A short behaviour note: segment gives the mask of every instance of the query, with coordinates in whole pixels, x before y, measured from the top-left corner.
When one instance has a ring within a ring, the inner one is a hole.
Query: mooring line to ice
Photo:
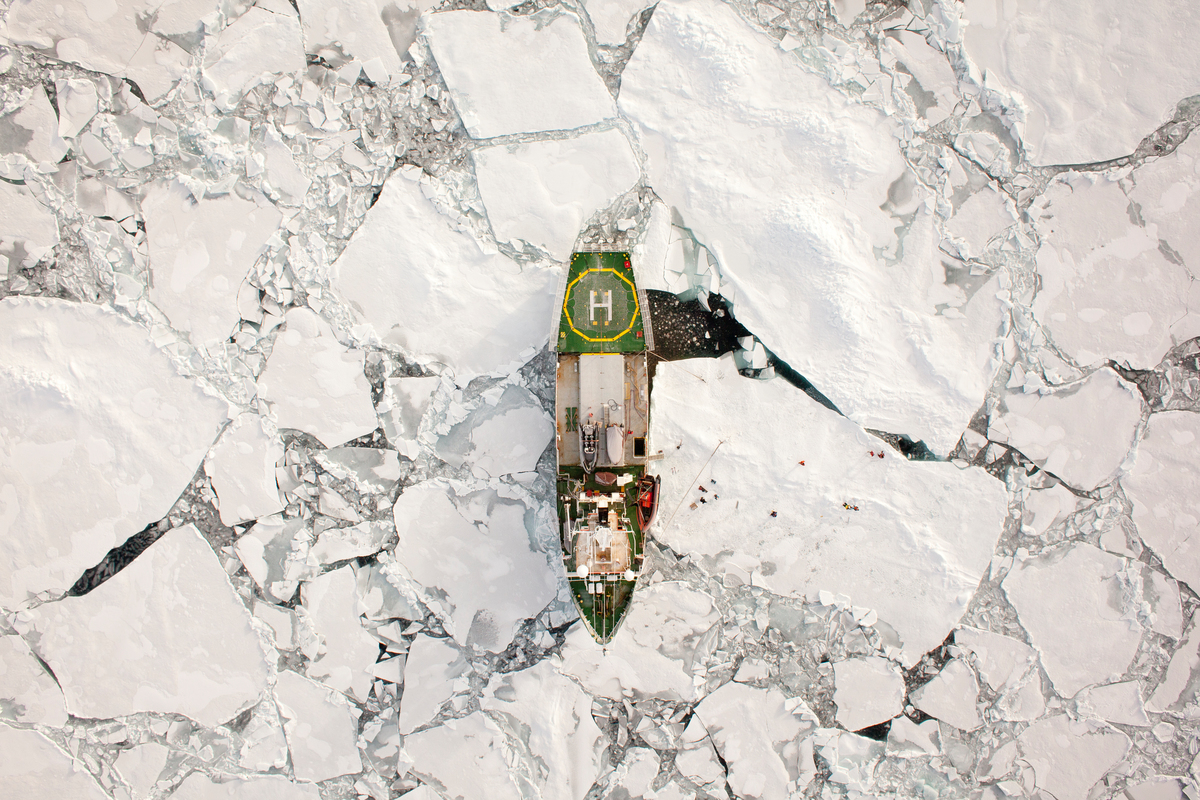
[[[696,482],[721,445],[723,445],[724,440],[720,440],[708,458],[698,471],[696,476],[692,483]],[[664,531],[668,528],[680,508],[687,497],[686,490],[682,496],[680,501],[670,518],[663,526]]]

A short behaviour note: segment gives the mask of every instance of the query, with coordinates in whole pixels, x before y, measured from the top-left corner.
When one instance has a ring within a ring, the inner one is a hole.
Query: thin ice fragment
[[[357,721],[353,708],[344,697],[324,686],[290,671],[281,671],[275,691],[296,776],[300,780],[317,782],[343,775],[357,773],[363,768],[357,747]]]
[[[238,416],[218,441],[205,465],[220,504],[220,514],[223,524],[230,526],[283,511],[275,475],[276,465],[283,460],[284,450],[282,442],[274,431],[266,428],[262,417],[252,412],[247,412]]]

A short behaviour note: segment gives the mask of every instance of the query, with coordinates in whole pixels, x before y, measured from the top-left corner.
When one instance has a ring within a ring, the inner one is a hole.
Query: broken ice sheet
[[[1120,481],[1133,505],[1132,516],[1141,539],[1162,559],[1164,567],[1175,577],[1186,582],[1195,590],[1200,588],[1200,550],[1194,542],[1200,523],[1200,501],[1195,488],[1200,485],[1200,417],[1191,412],[1172,411],[1151,415],[1131,468]]]
[[[395,37],[407,16],[415,17],[416,13],[429,5],[428,0],[417,3],[379,0],[299,0],[298,5],[302,22],[306,52],[319,56],[337,70],[354,60],[362,64],[369,79],[378,84],[386,84],[402,71],[402,54],[407,51],[408,43],[399,42]]]
[[[205,469],[211,480],[220,505],[220,514],[223,524],[230,526],[283,511],[275,475],[276,465],[284,459],[283,444],[271,424],[256,413],[247,412],[238,416],[222,435],[205,464]]]
[[[372,683],[372,668],[379,656],[378,642],[361,625],[356,581],[353,567],[348,565],[323,574],[304,584],[302,591],[303,602],[322,641],[323,654],[315,659],[308,667],[308,676],[320,679],[332,688],[362,700],[366,699]]]
[[[585,1],[587,13],[593,25],[597,42],[601,45],[619,45],[626,41],[628,27],[633,17],[652,5],[646,0],[593,0],[589,3]]]
[[[394,551],[402,575],[422,597],[423,602],[445,620],[446,629],[460,645],[473,645],[492,652],[500,652],[508,645],[522,621],[537,615],[556,595],[558,575],[544,553],[532,550],[530,532],[525,525],[526,507],[517,501],[502,499],[490,490],[457,497],[446,482],[435,480],[407,488],[398,498],[393,509],[399,541]]]
[[[534,395],[522,386],[508,386],[493,405],[483,404],[438,441],[437,454],[454,468],[469,463],[476,477],[486,478],[521,472],[532,472],[544,450],[554,436],[554,424]]]
[[[480,700],[480,707],[512,741],[520,741],[528,750],[525,754],[515,748],[512,755],[520,758],[518,770],[536,775],[533,781],[542,797],[583,800],[599,776],[604,765],[604,752],[609,743],[593,719],[591,698],[573,681],[558,671],[559,659],[551,655],[528,669],[494,677]]]
[[[837,721],[848,730],[856,731],[882,723],[901,713],[905,694],[904,679],[898,668],[886,659],[874,655],[863,658],[850,658],[833,664],[835,690],[834,702],[837,706]]]
[[[398,723],[400,733],[405,735],[432,722],[443,703],[451,698],[455,692],[456,681],[468,671],[469,665],[458,649],[445,640],[418,634],[410,646],[404,666],[403,676],[404,692],[401,699]]]
[[[955,319],[938,313],[929,291],[944,284],[946,276],[935,257],[932,214],[919,207],[904,237],[901,262],[889,265],[881,254],[896,251],[898,220],[880,208],[904,172],[896,124],[876,111],[848,99],[715,0],[681,3],[663,1],[658,4],[643,38],[623,74],[619,101],[622,112],[632,121],[646,159],[647,181],[721,263],[721,280],[735,289],[734,312],[738,319],[858,424],[922,439],[936,453],[949,453],[982,401],[996,367],[994,347],[1004,316],[994,281],[978,290]]]
[[[239,288],[281,220],[281,215],[266,199],[256,193],[248,200],[232,194],[214,198],[197,198],[182,182],[162,182],[153,184],[142,203],[153,276],[149,297],[167,316],[175,328],[190,333],[195,345],[228,338],[239,319],[236,297]]]
[[[1045,718],[1026,729],[1018,738],[1018,745],[1024,760],[1032,766],[1036,776],[1036,786],[1059,800],[1085,800],[1094,784],[1124,756],[1130,746],[1130,741],[1124,733],[1108,727],[1092,728],[1086,723],[1072,720],[1065,714]]]
[[[996,633],[970,628],[959,628],[955,633],[955,643],[973,656],[972,661],[983,680],[997,696],[994,707],[999,718],[1014,721],[1031,721],[1041,716],[1046,706],[1037,652],[1023,642]]]
[[[170,753],[168,748],[155,742],[149,742],[130,749],[121,751],[116,760],[116,767],[121,776],[133,791],[134,800],[144,800],[149,797],[165,766]],[[179,796],[178,791],[175,796]]]
[[[1200,92],[1200,54],[1188,43],[1200,35],[1200,9],[1194,6],[1180,7],[1168,0],[1150,0],[1135,7],[1117,0],[1030,4],[1011,5],[1000,0],[972,0],[963,6],[965,52],[980,69],[988,72],[987,84],[1017,92],[1027,112],[1019,130],[1033,164],[1074,164],[1111,159],[1132,153],[1140,141],[1168,118],[1178,100]],[[1170,27],[1159,24],[1162,19],[1171,19]]]
[[[677,445],[668,454],[679,476],[697,476],[697,485],[663,480],[662,523],[655,535],[679,552],[713,557],[715,571],[779,594],[815,598],[821,590],[849,595],[855,605],[871,608],[898,633],[902,643],[901,661],[916,658],[941,642],[963,612],[989,562],[1006,513],[1004,486],[979,469],[960,469],[948,463],[908,461],[879,440],[783,381],[748,381],[737,373],[731,358],[659,364],[652,399],[652,438]]]
[[[78,767],[73,758],[35,730],[16,730],[0,722],[0,750],[5,756],[0,759],[0,778],[6,795],[16,798],[62,797],[83,800],[106,800],[110,796],[101,789],[89,772]]]
[[[575,16],[561,12],[549,17],[515,17],[495,13],[460,10],[430,14],[422,19],[422,30],[467,130],[474,139],[489,138],[514,133],[574,129],[615,116],[613,99],[590,61],[585,37]]]
[[[936,676],[911,694],[909,699],[917,709],[961,730],[970,731],[977,729],[982,723],[976,705],[979,695],[979,688],[973,672],[964,661],[954,658],[947,662]]]
[[[1098,370],[1078,383],[1054,391],[1046,390],[1032,393],[1012,392],[1001,396],[1005,409],[993,415],[988,435],[991,440],[1008,444],[1038,466],[1076,489],[1090,491],[1111,480],[1129,452],[1142,414],[1142,399],[1136,388],[1124,382],[1112,369]]]
[[[226,27],[206,49],[203,70],[205,88],[212,92],[219,109],[230,110],[237,106],[243,94],[265,76],[301,73],[307,65],[301,39],[300,23],[295,10],[286,0],[260,1]]]
[[[544,249],[556,260],[567,262],[584,221],[635,185],[639,177],[638,164],[626,138],[617,128],[606,131],[585,134],[575,139],[553,140],[475,149],[472,154],[479,189],[496,239],[503,242],[519,239]]]
[[[453,367],[456,379],[464,385],[472,376],[510,369],[547,342],[558,272],[536,265],[519,266],[500,254],[485,252],[475,240],[460,230],[424,196],[421,185],[398,172],[390,176],[372,209],[333,267],[334,285],[384,341],[400,347],[422,362],[439,361]]]
[[[637,596],[621,626],[619,635],[603,648],[580,624],[572,628],[563,649],[562,671],[576,680],[592,694],[618,700],[629,696],[691,701],[696,697],[695,669],[715,646],[720,614],[711,597],[680,582],[664,581],[653,585],[639,587]]]
[[[35,592],[63,592],[112,548],[168,512],[192,477],[227,416],[227,402],[210,397],[194,382],[179,376],[165,354],[154,347],[145,331],[103,307],[57,300],[10,298],[0,304],[0,346],[5,354],[0,370],[0,388],[7,430],[0,463],[0,502],[8,510],[0,516],[0,604],[12,609],[23,605]]]
[[[57,133],[58,124],[55,112],[43,87],[36,87],[20,109],[5,116],[0,124],[8,128],[8,132],[0,141],[0,153],[22,152],[35,164],[55,164],[68,152],[68,145]],[[10,218],[11,214],[6,205],[6,218]],[[16,176],[4,175],[10,179]]]
[[[411,763],[410,772],[435,788],[444,796],[468,798],[485,797],[497,800],[520,800],[524,797],[516,785],[517,776],[506,761],[513,755],[508,748],[505,733],[480,710],[459,719],[449,720],[439,726],[404,737],[404,751]]]
[[[57,727],[67,723],[67,712],[62,691],[55,680],[30,650],[27,644],[21,637],[14,635],[0,636],[0,720],[4,720]]]
[[[441,382],[441,377],[412,377],[390,378],[385,381],[384,392],[377,408],[384,433],[390,444],[407,457],[415,460],[420,451],[417,445],[417,438],[423,418],[434,393]]]
[[[230,584],[215,553],[193,525],[189,525],[167,532],[121,572],[82,597],[70,597],[29,610],[27,626],[37,635],[36,652],[50,667],[63,688],[69,711],[77,717],[109,718],[145,711],[183,714],[205,725],[214,726],[228,721],[256,701],[266,688],[270,670],[266,649],[251,624],[251,616]],[[97,652],[110,654],[107,658],[96,658]]]
[[[0,182],[0,204],[5,209],[3,219],[0,223],[0,254],[7,262],[5,271],[10,275],[16,274],[18,268],[32,266],[49,253],[59,240],[57,220],[53,212],[40,202],[27,186],[16,186],[6,182]]]
[[[1129,565],[1125,560],[1084,543],[1065,545],[1015,565],[1002,582],[1004,592],[1014,607],[1034,646],[1041,651],[1042,665],[1054,686],[1062,696],[1071,696],[1088,684],[1105,682],[1126,672],[1137,650],[1142,634],[1140,626],[1123,608],[1122,585],[1130,579],[1124,574]]]
[[[200,772],[194,772],[188,776],[170,796],[176,800],[319,800],[320,792],[317,785],[293,782],[282,776],[230,776],[221,781],[216,781]]]
[[[269,403],[280,428],[293,428],[312,434],[328,447],[337,446],[376,430],[378,423],[371,397],[371,388],[363,371],[364,353],[340,345],[330,325],[309,308],[298,307],[288,310],[285,316],[286,329],[277,338],[264,371],[258,380],[259,397]]]

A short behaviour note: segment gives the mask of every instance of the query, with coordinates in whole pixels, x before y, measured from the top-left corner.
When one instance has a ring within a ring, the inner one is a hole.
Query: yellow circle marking
[[[564,298],[563,312],[572,331],[588,342],[610,342],[619,340],[632,329],[640,313],[640,307],[635,286],[630,280],[612,268],[589,268],[583,272],[568,285]],[[629,286],[631,297],[633,297],[635,308],[629,324],[624,330],[612,337],[590,337],[581,331],[575,326],[569,310],[569,303],[574,286],[584,277],[592,272],[610,272]]]

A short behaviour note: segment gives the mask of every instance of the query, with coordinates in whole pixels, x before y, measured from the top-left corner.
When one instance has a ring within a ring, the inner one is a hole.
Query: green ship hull
[[[652,522],[657,493],[657,480],[646,475],[649,460],[649,381],[647,357],[653,335],[643,314],[644,298],[637,288],[628,254],[621,252],[573,253],[565,285],[556,342],[557,358],[556,409],[558,513],[564,565],[579,613],[593,636],[604,645],[612,639],[629,608],[643,560],[644,527]]]

